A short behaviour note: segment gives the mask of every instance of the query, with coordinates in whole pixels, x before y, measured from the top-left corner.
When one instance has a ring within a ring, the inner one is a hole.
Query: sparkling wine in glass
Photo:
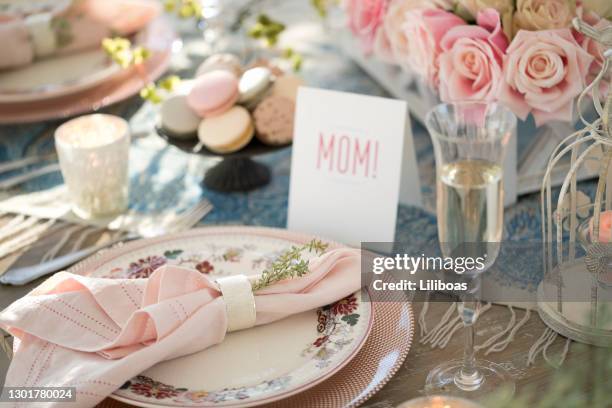
[[[465,348],[463,358],[446,362],[433,369],[426,379],[426,392],[434,394],[449,394],[478,399],[504,386],[510,391],[514,391],[514,381],[504,368],[492,362],[475,359],[474,342],[474,326],[478,316],[478,297],[480,275],[494,263],[499,251],[503,227],[503,161],[507,145],[516,128],[516,118],[509,110],[497,104],[462,103],[439,105],[427,114],[426,123],[433,142],[436,160],[438,233],[442,255],[450,258],[467,257],[485,259],[482,267],[455,273],[455,277],[467,282],[469,289],[462,294],[459,312],[465,327]]]
[[[475,257],[482,256],[494,260],[497,255],[495,252],[501,239],[503,216],[503,206],[502,169],[501,165],[488,160],[478,159],[465,159],[443,165],[440,169],[439,179],[437,185],[437,208],[439,240],[441,244],[443,255],[452,257],[459,251],[468,252],[462,255]]]

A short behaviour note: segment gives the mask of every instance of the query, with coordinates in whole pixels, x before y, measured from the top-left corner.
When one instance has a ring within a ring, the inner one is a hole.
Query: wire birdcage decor
[[[541,204],[544,278],[538,288],[538,308],[540,316],[549,327],[568,338],[585,343],[606,346],[612,346],[612,243],[609,236],[611,226],[601,221],[612,215],[605,212],[612,210],[612,80],[610,76],[612,64],[612,27],[598,30],[577,18],[573,22],[577,31],[603,45],[604,59],[601,72],[578,98],[579,113],[587,98],[591,99],[598,117],[590,122],[580,113],[584,128],[565,138],[557,147],[550,158],[542,184],[541,195]],[[597,166],[598,170],[595,191],[588,195],[578,189],[577,178],[588,166]],[[605,81],[611,82],[608,95],[603,105],[600,90]],[[563,181],[559,190],[552,188],[553,179],[560,177]]]

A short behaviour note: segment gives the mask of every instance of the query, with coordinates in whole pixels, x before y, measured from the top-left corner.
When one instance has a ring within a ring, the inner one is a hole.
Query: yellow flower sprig
[[[327,9],[329,5],[329,0],[311,0],[311,4],[315,9],[321,18],[325,18],[327,15]]]
[[[175,75],[171,75],[163,78],[156,83],[151,82],[141,89],[140,94],[141,98],[150,102],[154,104],[158,104],[163,101],[163,95],[175,89],[181,81],[179,77]]]
[[[302,55],[298,53],[291,48],[287,48],[283,50],[282,55],[283,58],[289,60],[294,71],[296,72],[300,71],[301,67],[302,67],[303,59]]]
[[[129,39],[119,37],[105,38],[102,43],[103,49],[112,60],[124,69],[133,66],[141,64],[151,56],[151,52],[144,47],[139,46],[133,47]],[[155,104],[157,104],[163,101],[163,94],[172,91],[180,82],[180,78],[175,75],[170,75],[162,79],[156,83],[152,82],[145,85],[140,91],[140,95],[143,99]]]
[[[202,7],[199,1],[195,0],[165,0],[164,5],[165,11],[169,13],[174,13],[183,19],[193,18],[200,19],[202,16]]]
[[[110,58],[122,68],[127,68],[131,66],[141,64],[151,56],[151,52],[143,46],[133,46],[130,40],[120,37],[114,37],[112,38],[106,38],[102,40],[102,48]]]
[[[277,44],[279,36],[285,29],[285,25],[272,19],[265,14],[260,14],[257,18],[256,23],[249,29],[248,34],[251,37],[255,39],[262,40],[267,47],[271,47]]]
[[[248,31],[248,35],[252,38],[262,41],[265,47],[273,48],[277,45],[280,34],[286,29],[285,25],[280,22],[274,20],[265,14],[259,14],[255,23]],[[282,50],[278,50],[281,57],[288,60],[295,71],[299,71],[303,62],[303,57],[291,48],[286,48]]]

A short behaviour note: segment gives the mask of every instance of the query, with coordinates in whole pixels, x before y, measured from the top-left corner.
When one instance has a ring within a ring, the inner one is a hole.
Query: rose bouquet
[[[574,30],[572,26],[573,17],[578,17],[597,28],[603,28],[612,24],[612,0],[345,0],[343,4],[350,29],[361,45],[364,54],[398,65],[417,75],[446,102],[469,101],[499,101],[512,110],[524,121],[531,113],[538,127],[552,120],[572,121],[577,97],[600,71],[604,60],[603,47]],[[604,95],[608,91],[605,87],[600,90]]]

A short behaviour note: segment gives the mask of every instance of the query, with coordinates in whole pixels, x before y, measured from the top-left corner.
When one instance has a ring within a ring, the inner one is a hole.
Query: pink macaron
[[[236,102],[239,96],[238,81],[235,75],[223,70],[207,72],[196,79],[192,89],[187,97],[187,103],[200,117],[208,117],[218,115],[223,113],[230,109]]]

